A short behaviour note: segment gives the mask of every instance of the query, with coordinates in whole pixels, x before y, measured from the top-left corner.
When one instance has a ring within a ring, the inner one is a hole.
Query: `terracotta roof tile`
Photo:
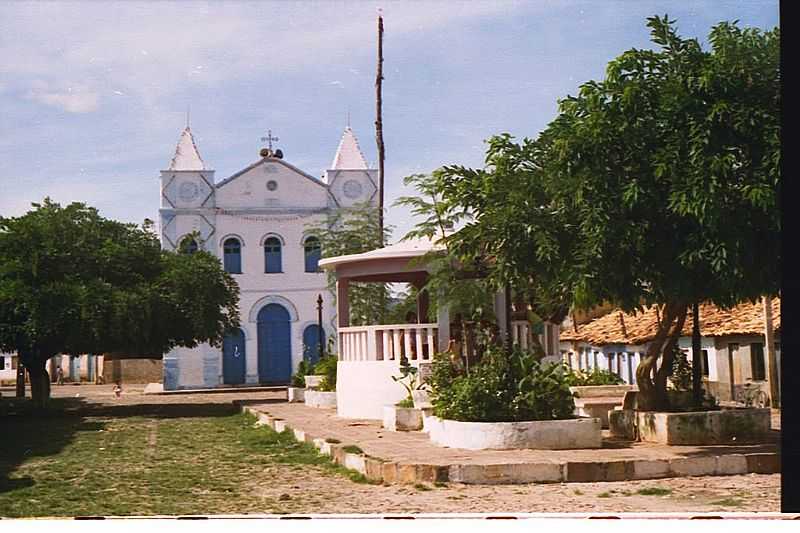
[[[616,344],[641,344],[652,340],[656,334],[658,316],[654,305],[637,314],[626,314],[618,309],[577,327],[577,332],[571,327],[560,332],[560,340],[586,342],[593,345]],[[730,335],[763,335],[763,321],[762,302],[755,303],[745,302],[727,310],[722,309],[712,304],[700,304],[700,323],[702,336],[715,337]],[[781,330],[780,297],[772,299],[773,326],[777,332]],[[691,309],[682,332],[682,336],[692,336]]]

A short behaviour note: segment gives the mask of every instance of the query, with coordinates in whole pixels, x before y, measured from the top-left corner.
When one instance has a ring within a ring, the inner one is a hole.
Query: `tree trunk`
[[[17,369],[16,378],[16,398],[25,398],[25,367],[20,358],[18,357]]]
[[[675,351],[677,347],[677,343],[683,328],[688,309],[688,305],[682,305],[678,310],[677,320],[672,326],[664,344],[661,365],[656,374],[655,388],[656,394],[656,403],[659,409],[667,409],[670,407],[666,389],[667,379],[671,372],[674,360]]]
[[[673,359],[672,351],[676,344],[685,320],[688,305],[675,302],[668,302],[664,307],[663,313],[658,313],[658,329],[655,337],[649,345],[644,357],[637,368],[636,377],[639,390],[637,401],[639,410],[649,411],[665,409],[668,407],[666,399],[666,378]],[[661,366],[657,365],[661,356]]]
[[[50,396],[50,384],[49,375],[45,369],[46,359],[37,364],[26,365],[28,372],[31,385],[31,396],[35,407],[39,408],[43,408],[47,406]]]

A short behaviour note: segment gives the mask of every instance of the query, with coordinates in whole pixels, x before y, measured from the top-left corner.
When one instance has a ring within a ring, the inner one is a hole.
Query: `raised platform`
[[[280,431],[290,429],[299,441],[311,442],[323,453],[332,456],[335,462],[362,473],[370,479],[388,483],[457,482],[475,484],[513,484],[518,483],[615,481],[694,476],[781,472],[777,430],[772,444],[724,446],[672,446],[616,440],[604,433],[602,448],[579,450],[470,450],[443,448],[432,443],[427,434],[420,432],[394,432],[383,429],[379,421],[346,419],[335,416],[333,412],[311,408],[297,403],[261,403],[257,401],[236,402],[244,410],[255,414],[260,422]],[[358,446],[364,453],[348,453],[343,450],[348,445]]]

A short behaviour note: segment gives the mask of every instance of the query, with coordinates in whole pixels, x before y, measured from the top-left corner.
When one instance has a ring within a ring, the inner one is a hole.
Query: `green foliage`
[[[636,493],[640,495],[653,496],[665,496],[671,494],[672,490],[668,488],[662,487],[652,486],[654,487],[646,487],[638,490]]]
[[[511,286],[524,294],[538,316],[560,317],[570,305],[583,309],[608,302],[630,312],[651,304],[665,305],[670,320],[659,323],[660,334],[679,322],[690,302],[707,301],[723,307],[778,292],[781,268],[780,174],[780,113],[779,30],[740,29],[736,23],[723,22],[710,29],[710,50],[703,50],[696,40],[680,38],[667,16],[647,19],[656,49],[629,49],[608,64],[604,80],[584,82],[577,94],[560,100],[558,115],[537,138],[517,142],[507,133],[490,138],[484,168],[474,169],[456,165],[442,167],[428,176],[407,178],[421,192],[418,199],[402,199],[424,218],[415,235],[445,235],[448,221],[462,226],[443,239],[448,249],[441,268],[445,272],[454,264],[486,274],[490,287]],[[652,376],[663,347],[671,344],[661,334],[640,365],[640,405],[657,404],[666,384],[662,371],[654,384]]]
[[[414,286],[409,284],[406,290],[391,298],[386,316],[386,324],[403,324],[408,323],[407,317],[412,314],[416,317],[417,309],[417,297],[419,292]],[[421,317],[420,322],[428,322],[431,317]]]
[[[338,357],[334,354],[329,354],[320,359],[314,366],[313,371],[313,375],[322,375],[323,377],[319,386],[319,391],[332,392],[336,390]]]
[[[407,396],[406,400],[410,400],[413,408],[413,401],[412,392],[422,387],[418,383],[418,369],[410,364],[407,358],[403,357],[400,361],[399,368],[401,376],[391,376],[392,380],[402,385],[407,392]]]
[[[23,216],[10,218],[0,217],[0,351],[18,352],[22,361],[29,369],[43,369],[45,361],[57,353],[100,353],[117,352],[156,357],[176,346],[192,347],[205,342],[219,346],[226,331],[239,326],[239,287],[214,256],[202,251],[189,255],[162,251],[149,221],[141,227],[102,218],[95,209],[80,203],[73,203],[65,207],[46,199]]]
[[[607,370],[594,367],[590,372],[585,372],[581,370],[566,370],[565,378],[569,386],[588,386],[611,385],[619,385],[625,382],[616,374]]]
[[[306,375],[310,375],[310,366],[306,359],[302,359],[298,365],[297,371],[295,373],[292,377],[292,386],[304,388],[305,386],[305,381],[304,379]]]
[[[468,262],[452,253],[449,238],[455,227],[468,217],[468,213],[464,212],[443,193],[441,182],[443,174],[441,170],[437,170],[430,174],[414,174],[404,178],[404,184],[415,188],[417,195],[400,197],[393,205],[409,207],[412,214],[418,221],[414,228],[406,235],[405,239],[417,238],[430,239],[444,245],[445,249],[427,254],[418,260],[426,264],[429,274],[425,288],[431,296],[431,312],[435,312],[439,305],[445,305],[450,309],[451,316],[460,315],[467,320],[492,319],[493,303],[492,296],[497,289],[489,280],[464,278],[464,270],[483,275],[485,270],[479,259]]]
[[[381,235],[377,208],[364,203],[348,208],[342,208],[330,211],[322,222],[308,225],[307,232],[319,237],[323,258],[362,253],[382,247],[392,233],[388,226]],[[350,324],[354,326],[364,325],[385,324],[389,298],[388,284],[371,282],[369,283],[351,283],[349,288]],[[328,284],[331,295],[335,300],[335,275],[328,270]]]
[[[670,377],[670,381],[674,389],[680,391],[692,391],[692,365],[686,352],[677,348],[674,353],[674,356],[672,368],[672,373]]]
[[[414,406],[414,402],[412,397],[407,397],[400,401],[395,404],[396,407],[403,408],[413,408]]]
[[[560,364],[541,364],[534,355],[515,347],[510,355],[497,346],[490,346],[479,363],[472,368],[468,374],[463,374],[453,365],[445,354],[436,354],[430,382],[432,387],[431,400],[436,415],[442,418],[463,421],[485,421],[489,422],[567,419],[573,418],[574,401]]]

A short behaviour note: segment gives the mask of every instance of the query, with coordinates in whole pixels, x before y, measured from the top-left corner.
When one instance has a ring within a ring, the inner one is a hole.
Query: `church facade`
[[[366,202],[378,203],[378,171],[369,168],[350,127],[345,129],[331,165],[322,178],[316,178],[284,160],[280,150],[263,149],[259,160],[221,181],[215,181],[215,173],[201,158],[189,126],[183,131],[168,169],[161,171],[160,235],[162,248],[187,253],[202,249],[216,255],[238,283],[240,290],[240,329],[226,336],[221,349],[206,344],[193,348],[176,348],[164,355],[164,390],[175,390],[265,384],[287,384],[303,357],[313,360],[319,357],[319,335],[325,343],[336,338],[335,311],[325,275],[317,265],[321,252],[318,240],[307,226],[322,221],[331,210]],[[317,301],[319,294],[323,299],[323,331],[319,331]]]

